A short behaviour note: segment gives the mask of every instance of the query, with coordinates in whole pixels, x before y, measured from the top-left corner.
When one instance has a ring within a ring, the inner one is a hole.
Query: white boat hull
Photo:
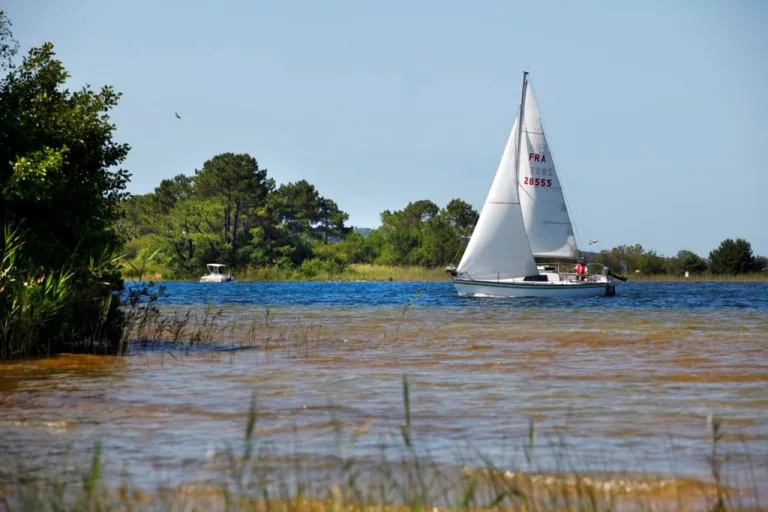
[[[477,281],[454,279],[453,283],[460,296],[478,297],[498,297],[502,298],[515,297],[562,298],[568,299],[575,298],[584,298],[604,296],[613,296],[615,292],[615,286],[611,281],[593,282],[581,282],[577,283],[571,282],[556,283],[540,282],[503,282]]]
[[[231,275],[209,275],[203,276],[200,280],[200,282],[213,282],[217,283],[226,282],[230,282],[234,280]]]

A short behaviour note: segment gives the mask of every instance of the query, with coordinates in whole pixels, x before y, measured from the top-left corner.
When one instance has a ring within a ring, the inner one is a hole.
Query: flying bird
[[[589,242],[589,246],[590,245],[597,243],[598,243],[599,240],[597,240],[589,239],[588,244]]]
[[[175,113],[176,118],[181,119],[181,118],[178,113]]]

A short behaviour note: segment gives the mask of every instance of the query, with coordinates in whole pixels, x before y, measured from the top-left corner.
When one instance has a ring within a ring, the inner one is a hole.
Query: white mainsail
[[[539,274],[527,238],[516,182],[514,161],[517,135],[517,120],[508,140],[493,182],[466,250],[456,270],[458,274],[465,274],[473,280],[502,280]]]
[[[590,275],[585,279],[578,279],[571,273],[544,269],[540,275],[533,256],[558,257],[576,257],[577,250],[572,226],[561,187],[543,129],[537,104],[527,81],[528,72],[524,72],[520,112],[507,142],[492,184],[479,218],[458,268],[447,267],[459,296],[510,297],[551,297],[574,298],[616,295],[610,272],[604,275]]]
[[[570,258],[577,258],[579,254],[570,217],[541,120],[539,109],[530,84],[528,84],[525,99],[523,134],[524,142],[521,147],[518,180],[520,202],[525,226],[531,251],[535,257]]]

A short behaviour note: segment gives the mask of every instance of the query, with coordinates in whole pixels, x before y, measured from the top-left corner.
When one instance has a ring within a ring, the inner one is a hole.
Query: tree
[[[61,89],[69,75],[55,57],[52,44],[46,43],[41,47],[32,49],[19,67],[12,70],[0,83],[0,137],[0,213],[6,222],[21,223],[31,232],[27,240],[27,251],[37,254],[41,264],[57,267],[67,264],[75,251],[84,258],[104,248],[117,249],[121,245],[113,228],[120,213],[119,207],[130,175],[122,169],[111,170],[126,158],[129,146],[113,142],[113,127],[107,113],[116,106],[120,96],[111,87],[105,87],[98,93],[86,88],[74,93]]]
[[[626,267],[628,271],[632,272],[640,267],[640,257],[644,252],[643,248],[639,243],[631,246],[625,245],[621,245],[614,248],[611,251],[617,264],[617,268]]]
[[[710,270],[716,274],[738,274],[751,272],[757,270],[756,262],[752,252],[751,244],[743,239],[739,238],[735,240],[729,239],[723,240],[718,248],[710,252]]]
[[[468,240],[477,222],[479,215],[477,211],[468,203],[458,198],[451,200],[441,212],[441,215],[448,221],[455,231],[458,236],[464,240]]]
[[[595,258],[595,262],[599,263],[605,266],[616,270],[620,272],[627,272],[626,262],[622,263],[622,260],[620,260],[620,255],[614,250],[601,250],[599,254]]]
[[[8,72],[0,81],[0,220],[5,226],[21,226],[24,232],[23,258],[36,268],[53,269],[72,268],[71,300],[64,302],[48,325],[45,339],[55,348],[57,341],[98,337],[116,339],[120,333],[119,293],[123,284],[119,271],[112,258],[122,247],[122,238],[115,228],[130,173],[119,168],[129,150],[129,145],[114,142],[114,128],[108,113],[117,106],[120,95],[107,85],[97,93],[87,86],[73,93],[63,87],[69,76],[62,63],[56,59],[52,43],[46,43],[29,51],[20,64],[14,66],[10,60],[16,50],[4,14],[0,14],[0,58]]]
[[[408,204],[401,212],[395,212],[394,217],[390,220],[401,226],[421,229],[424,223],[437,216],[440,210],[438,206],[433,202],[429,200],[420,200]]]
[[[319,218],[321,233],[325,244],[328,244],[329,236],[341,239],[347,234],[351,232],[351,228],[345,227],[344,223],[348,220],[349,215],[339,209],[337,205],[333,200],[321,197],[318,202],[319,206],[318,216]]]
[[[478,217],[477,213],[468,203],[454,198],[442,211],[433,201],[423,200],[410,203],[402,210],[393,212],[387,210],[381,213],[382,226],[376,233],[381,242],[379,254],[376,262],[389,265],[419,265],[434,266],[446,264],[460,257]]]
[[[162,241],[159,248],[165,261],[175,277],[184,277],[198,274],[204,269],[204,265],[213,261],[231,263],[232,246],[224,241],[221,227],[223,223],[221,203],[216,199],[206,200],[193,197],[178,202],[167,215],[156,215],[153,220],[153,228],[158,234],[143,240],[148,244],[138,249],[156,247],[157,238]]]
[[[419,252],[419,257],[418,264],[430,267],[434,267],[447,264],[453,260],[462,247],[462,242],[460,239],[457,231],[445,217],[440,215],[427,221],[422,238],[421,248]]]
[[[423,235],[428,221],[436,217],[439,213],[439,207],[430,200],[420,200],[408,204],[403,210],[392,212],[386,210],[380,214],[382,223],[380,231],[383,241],[378,263],[389,265],[413,265],[418,264],[422,257],[419,250],[423,242]]]
[[[637,257],[637,263],[643,273],[652,275],[657,274],[663,274],[665,271],[665,257],[659,256],[655,251],[651,250],[645,253],[644,253]]]
[[[681,273],[687,272],[692,273],[698,273],[705,272],[708,268],[706,261],[691,251],[686,250],[682,250],[677,253],[676,259],[678,263]]]
[[[201,170],[196,170],[195,183],[197,193],[204,199],[216,198],[220,199],[223,212],[223,236],[225,241],[236,247],[239,243],[237,239],[238,234],[246,235],[248,228],[245,221],[250,209],[263,203],[274,186],[274,181],[267,179],[267,169],[259,169],[256,159],[247,154],[224,153],[217,155],[205,162]]]
[[[18,51],[18,43],[13,37],[11,30],[11,23],[5,14],[4,11],[0,10],[0,69],[5,70],[9,69],[12,65],[12,60]]]
[[[288,232],[293,235],[310,236],[314,224],[320,222],[320,203],[321,199],[316,188],[305,180],[301,180],[295,183],[282,184],[277,190],[271,200],[280,223],[285,225]]]
[[[124,201],[121,206],[122,214],[117,224],[118,230],[123,236],[126,242],[157,231],[153,229],[156,219],[157,213],[156,208],[157,204],[154,194],[146,194],[144,195],[135,195],[131,196]]]
[[[181,201],[193,197],[195,190],[195,184],[194,179],[183,174],[179,174],[171,179],[165,179],[161,181],[159,186],[155,188],[153,197],[156,203],[156,209],[158,213],[166,214],[170,212],[174,205]]]

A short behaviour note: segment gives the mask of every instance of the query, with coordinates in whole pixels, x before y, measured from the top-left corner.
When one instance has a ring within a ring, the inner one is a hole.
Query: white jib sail
[[[467,277],[476,280],[502,280],[539,274],[528,243],[516,184],[514,162],[517,119],[508,140],[494,179],[467,247],[457,269],[458,277]]]
[[[531,250],[535,257],[574,258],[578,257],[578,250],[570,217],[566,205],[560,181],[557,174],[550,149],[545,136],[538,107],[530,83],[527,88],[524,113],[523,136],[524,141],[521,147],[518,184],[521,208]]]

